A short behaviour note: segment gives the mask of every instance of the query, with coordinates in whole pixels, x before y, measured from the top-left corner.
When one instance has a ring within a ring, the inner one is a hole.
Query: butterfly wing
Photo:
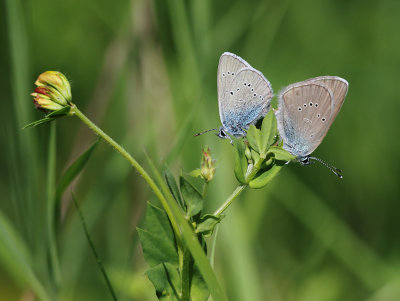
[[[240,57],[232,53],[224,52],[221,56],[219,61],[217,77],[218,101],[219,107],[220,119],[223,124],[224,121],[223,106],[223,98],[224,92],[226,92],[228,88],[226,87],[231,87],[234,78],[240,70],[247,67],[251,67],[247,62]]]
[[[320,83],[326,85],[331,91],[333,95],[334,100],[333,105],[333,119],[335,119],[341,108],[348,91],[348,86],[349,86],[348,82],[344,79],[336,76],[319,76],[321,77],[312,78],[308,80],[304,81],[305,82],[311,82]]]
[[[325,84],[314,82],[306,81],[291,85],[284,89],[279,95],[277,116],[278,125],[278,129],[284,143],[284,148],[293,154],[299,157],[307,156],[315,150],[321,142],[325,136],[334,119],[334,99],[331,91]]]
[[[227,132],[238,137],[245,135],[243,130],[247,130],[250,124],[254,123],[268,112],[270,105],[270,101],[273,95],[271,86],[267,79],[258,71],[251,67],[245,67],[238,72],[234,77],[232,81],[229,85],[225,86],[223,91],[219,100],[220,106],[220,114],[223,127]]]

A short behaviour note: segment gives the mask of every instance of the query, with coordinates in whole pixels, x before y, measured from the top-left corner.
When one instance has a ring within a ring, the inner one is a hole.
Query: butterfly
[[[320,144],[326,135],[342,106],[348,90],[348,83],[345,79],[335,76],[321,76],[290,85],[281,92],[278,97],[278,109],[275,113],[277,118],[277,124],[278,130],[283,141],[283,148],[295,156],[300,163],[304,165],[310,164],[310,160],[315,160],[320,162],[329,168],[337,175],[341,177],[341,171],[318,158],[309,156]]]
[[[232,53],[224,52],[219,59],[217,78],[219,114],[222,125],[218,131],[217,136],[230,139],[229,134],[237,138],[245,136],[250,125],[255,123],[266,115],[270,108],[270,102],[273,96],[273,93],[271,85],[261,72],[255,69],[242,58]],[[203,132],[195,135],[202,134]]]

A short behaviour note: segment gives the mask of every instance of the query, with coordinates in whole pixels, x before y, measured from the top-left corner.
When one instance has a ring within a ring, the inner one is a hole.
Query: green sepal
[[[24,129],[36,126],[42,124],[50,122],[56,119],[57,118],[52,118],[47,117],[40,119],[28,124],[29,125],[25,125],[22,129]]]
[[[36,126],[42,124],[50,122],[58,118],[68,114],[70,112],[70,108],[68,105],[67,107],[63,107],[62,109],[55,111],[52,112],[48,114],[43,118],[35,121],[24,126],[22,129],[24,129]]]
[[[245,145],[242,139],[234,139],[233,142],[235,149],[235,165],[234,169],[235,175],[238,181],[242,184],[247,184],[245,178],[247,170],[247,160],[245,154]]]
[[[180,178],[180,188],[182,195],[183,199],[187,209],[186,214],[187,212],[187,216],[192,217],[199,213],[203,208],[203,199],[201,195],[193,185],[189,182],[182,176]]]
[[[166,301],[179,301],[181,292],[180,285],[180,278],[177,266],[169,263],[162,263],[148,270],[146,273],[147,276],[154,286],[156,291],[156,294],[159,300]]]
[[[261,188],[268,184],[278,173],[281,169],[283,165],[273,165],[271,168],[255,178],[249,182],[250,189],[251,188],[256,189]]]
[[[248,129],[246,137],[249,143],[251,148],[255,150],[256,152],[260,153],[261,149],[262,149],[261,146],[262,142],[261,140],[260,131],[252,124]]]
[[[276,134],[277,136],[277,123],[276,118],[274,113],[271,109],[266,115],[263,120],[261,128],[261,138],[260,152],[258,153],[265,155],[270,146],[275,142]]]
[[[275,160],[282,161],[291,161],[295,159],[296,159],[296,157],[284,149],[280,147],[275,146],[271,146],[273,147],[270,147],[269,152],[274,154],[275,158]]]
[[[61,109],[54,111],[46,115],[46,117],[58,117],[69,114],[70,110],[71,112],[71,108],[70,106],[66,106]]]
[[[196,228],[196,233],[202,233],[204,237],[208,237],[212,235],[213,232],[215,227],[221,220],[221,218],[213,215],[211,214],[206,214],[200,218],[200,220]]]
[[[137,228],[137,230],[142,247],[145,260],[150,267],[153,267],[160,264],[165,263],[175,264],[178,265],[179,259],[178,260],[177,250],[174,233],[166,213],[161,209],[149,203],[148,202],[145,219],[145,229]]]
[[[183,210],[186,210],[185,206],[180,194],[178,186],[174,177],[169,169],[167,168],[164,172],[164,177],[168,187],[172,195],[179,205]]]

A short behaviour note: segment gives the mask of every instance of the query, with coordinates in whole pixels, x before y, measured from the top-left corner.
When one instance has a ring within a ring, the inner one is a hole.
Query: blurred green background
[[[337,75],[349,80],[349,92],[341,111],[325,139],[314,154],[343,169],[344,177],[341,181],[327,169],[317,164],[305,167],[290,163],[267,189],[247,191],[229,208],[219,230],[215,258],[217,275],[231,300],[274,300],[312,301],[345,300],[385,301],[400,300],[400,221],[399,156],[400,2],[393,0],[372,1],[316,0],[294,1],[128,0],[104,1],[3,0],[0,11],[1,116],[0,139],[0,300],[33,300],[32,286],[51,293],[53,277],[49,271],[45,246],[46,184],[52,176],[47,172],[50,125],[21,130],[24,125],[43,116],[34,108],[30,95],[36,77],[45,70],[57,70],[66,74],[72,83],[73,102],[144,164],[143,148],[147,149],[155,161],[167,163],[177,175],[182,167],[187,172],[199,166],[202,145],[210,145],[218,166],[215,179],[210,185],[207,205],[210,211],[218,207],[237,185],[233,172],[233,147],[209,133],[194,139],[193,133],[220,126],[217,103],[216,76],[218,60],[222,52],[231,51],[241,56],[268,78],[276,92],[288,84],[321,75]],[[142,220],[146,201],[155,201],[144,181],[106,143],[101,143],[82,174],[72,187],[82,206],[92,236],[120,300],[156,300],[152,286],[144,274],[146,268],[135,228]],[[88,245],[68,191],[59,210],[57,234],[62,278],[60,300],[109,300],[109,294]],[[77,118],[63,118],[57,122],[56,182],[62,173],[96,138]]]

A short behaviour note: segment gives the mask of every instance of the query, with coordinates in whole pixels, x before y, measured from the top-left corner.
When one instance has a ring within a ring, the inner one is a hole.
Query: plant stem
[[[191,255],[189,250],[185,247],[184,248],[182,254],[183,258],[181,270],[181,281],[182,293],[182,297],[181,301],[190,301],[190,274],[189,276],[190,269]]]
[[[209,182],[205,181],[203,187],[202,194],[202,196],[204,199],[207,193],[208,187],[208,183]]]
[[[148,184],[158,198],[162,202],[163,206],[166,211],[167,215],[171,217],[172,213],[169,208],[164,197],[159,189],[153,180],[138,162],[120,145],[116,142],[102,130],[97,126],[90,120],[73,104],[71,108],[71,112],[79,118],[92,130],[109,144],[116,150],[135,168]],[[180,237],[180,232],[175,220],[170,218],[171,224],[179,240]]]
[[[56,123],[52,123],[50,126],[49,143],[48,147],[47,174],[46,200],[47,206],[46,215],[47,227],[47,239],[49,250],[50,259],[51,265],[51,270],[55,292],[55,299],[57,295],[57,291],[61,281],[61,274],[59,264],[56,240],[55,231],[55,216],[56,212],[55,207],[55,189],[54,191],[55,183],[56,161]]]
[[[260,169],[262,164],[264,161],[264,159],[260,157],[259,159],[248,174],[246,175],[246,179],[247,183],[253,179],[256,174]]]
[[[223,204],[215,211],[213,215],[220,217],[221,215],[230,205],[240,194],[247,186],[248,185],[241,185],[239,186],[238,186]]]
[[[99,257],[93,242],[87,228],[85,220],[81,210],[77,201],[73,195],[72,194],[72,198],[76,208],[79,214],[82,226],[86,237],[92,250],[93,254],[100,269],[104,277],[111,294],[114,301],[117,301],[117,299],[114,291],[110,281],[105,270]]]

